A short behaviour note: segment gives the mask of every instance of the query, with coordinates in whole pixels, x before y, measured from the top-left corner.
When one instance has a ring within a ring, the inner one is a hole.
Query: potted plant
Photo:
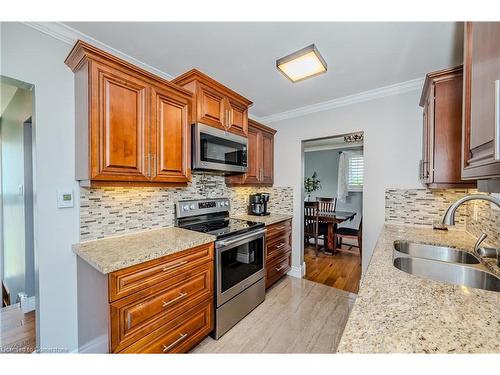
[[[306,177],[304,180],[304,188],[308,195],[307,197],[307,201],[310,201],[312,191],[313,192],[321,189],[321,183],[319,179],[317,177],[317,172],[315,171],[311,177]]]

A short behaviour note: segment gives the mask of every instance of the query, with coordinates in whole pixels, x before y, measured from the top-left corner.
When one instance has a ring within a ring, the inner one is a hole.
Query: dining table
[[[335,254],[337,246],[336,239],[336,235],[337,225],[343,222],[352,221],[356,214],[355,212],[343,211],[319,211],[318,214],[319,223],[327,224],[327,240],[325,245],[325,249],[329,251],[333,254]]]

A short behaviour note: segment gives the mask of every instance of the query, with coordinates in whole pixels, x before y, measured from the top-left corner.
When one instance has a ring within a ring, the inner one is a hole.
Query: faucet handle
[[[474,246],[474,252],[477,256],[480,244],[487,238],[487,234],[483,233],[482,233],[477,240]]]

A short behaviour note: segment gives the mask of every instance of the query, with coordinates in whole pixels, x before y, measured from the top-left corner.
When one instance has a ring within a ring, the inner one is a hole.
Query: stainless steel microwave
[[[195,123],[192,128],[192,166],[193,170],[203,170],[242,173],[247,172],[247,151],[248,141],[246,137],[239,136],[201,123]]]

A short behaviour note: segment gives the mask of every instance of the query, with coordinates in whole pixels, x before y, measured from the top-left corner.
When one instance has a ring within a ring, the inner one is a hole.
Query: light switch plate
[[[74,203],[73,190],[69,189],[67,190],[58,190],[57,193],[57,207],[60,208],[70,208],[74,206]]]

